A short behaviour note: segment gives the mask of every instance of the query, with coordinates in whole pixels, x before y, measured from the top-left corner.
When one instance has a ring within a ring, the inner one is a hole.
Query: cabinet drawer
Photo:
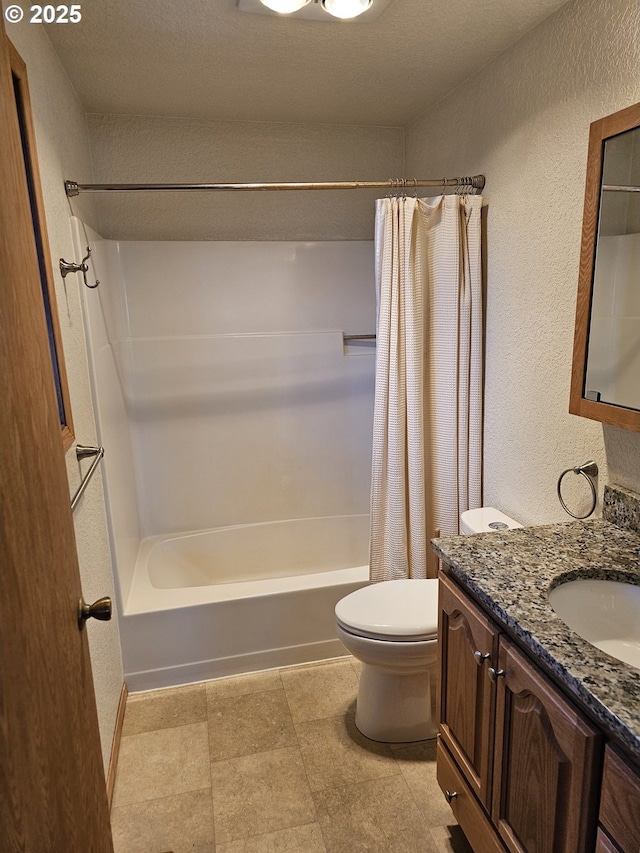
[[[473,839],[473,847],[474,853],[505,853],[504,847],[492,828],[488,818],[467,784],[463,775],[453,760],[442,740],[438,737],[437,752],[437,780],[442,790],[456,793],[455,797],[451,802],[452,811],[461,828],[467,837]]]
[[[640,848],[640,775],[609,747],[606,747],[605,755],[599,817],[600,822],[623,853],[637,853]]]

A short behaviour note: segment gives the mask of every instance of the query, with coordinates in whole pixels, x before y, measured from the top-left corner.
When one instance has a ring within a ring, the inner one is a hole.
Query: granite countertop
[[[604,520],[564,523],[464,536],[447,536],[432,540],[432,547],[449,566],[449,573],[471,592],[488,613],[532,653],[566,690],[586,708],[607,733],[639,762],[640,758],[640,670],[606,654],[578,636],[560,620],[549,604],[548,593],[551,588],[565,581],[588,578],[603,578],[640,584],[640,534]]]

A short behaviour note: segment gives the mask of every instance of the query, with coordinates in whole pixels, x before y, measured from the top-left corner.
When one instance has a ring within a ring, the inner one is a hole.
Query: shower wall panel
[[[343,350],[342,333],[372,333],[376,324],[372,243],[343,241],[315,243],[181,243],[131,242],[118,244],[127,310],[113,310],[115,334],[124,346],[116,348],[133,443],[142,536],[277,519],[368,512],[375,353],[372,344]]]
[[[118,243],[106,241],[73,216],[71,222],[76,258],[84,257],[86,244],[91,243],[92,255],[89,274],[100,279],[100,286],[94,289],[82,288],[84,319],[98,441],[105,449],[105,459],[101,467],[102,478],[104,482],[109,534],[117,591],[123,602],[127,597],[140,543],[140,529],[133,448],[128,407],[131,399],[130,379],[132,368],[126,301]]]

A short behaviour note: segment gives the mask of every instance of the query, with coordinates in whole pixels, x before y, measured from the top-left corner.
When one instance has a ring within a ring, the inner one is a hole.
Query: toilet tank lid
[[[461,514],[461,532],[465,534],[469,534],[499,530],[521,528],[522,525],[496,508],[490,507],[479,507],[481,508],[471,509],[466,511]]]

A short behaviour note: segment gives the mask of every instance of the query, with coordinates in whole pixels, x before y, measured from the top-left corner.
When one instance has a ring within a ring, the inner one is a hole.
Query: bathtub
[[[199,681],[222,676],[335,657],[347,653],[335,634],[334,607],[340,598],[368,583],[369,515],[352,515],[289,520],[230,526],[180,535],[150,537],[141,543],[130,590],[120,621],[125,679],[131,692]]]

